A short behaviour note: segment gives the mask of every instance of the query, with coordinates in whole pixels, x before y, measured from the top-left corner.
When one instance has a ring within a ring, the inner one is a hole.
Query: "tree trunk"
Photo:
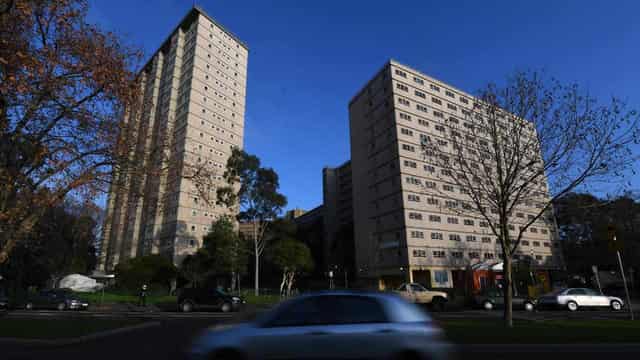
[[[283,271],[283,275],[282,280],[280,286],[280,296],[282,297],[285,295],[284,290],[285,287],[287,282],[287,273],[286,269],[284,270]]]
[[[255,296],[259,296],[259,253],[258,244],[256,223],[255,220],[253,224],[254,236],[254,251],[255,257],[254,288],[254,292]]]
[[[231,274],[230,291],[231,292],[233,292],[236,288],[236,275],[234,271],[232,271]]]
[[[295,273],[296,272],[292,271],[289,273],[289,277],[287,287],[287,297],[291,296],[291,291],[294,280]]]
[[[504,316],[505,326],[509,328],[513,328],[513,322],[512,301],[513,297],[512,274],[512,260],[510,255],[505,254],[503,264],[504,279],[505,283],[504,296]]]

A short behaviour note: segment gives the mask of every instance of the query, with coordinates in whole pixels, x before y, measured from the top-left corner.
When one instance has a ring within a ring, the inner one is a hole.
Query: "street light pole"
[[[631,320],[634,320],[634,316],[629,292],[627,285],[626,278],[624,271],[622,260],[622,257],[619,249],[616,246],[616,251],[619,264],[622,277],[626,295],[627,304],[629,309],[630,315]],[[616,236],[613,236],[613,242],[615,243],[617,239],[616,240]]]

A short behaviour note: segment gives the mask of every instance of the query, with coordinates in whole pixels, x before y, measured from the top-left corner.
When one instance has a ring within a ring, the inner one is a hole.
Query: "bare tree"
[[[579,187],[591,186],[602,183],[617,184],[628,174],[635,159],[633,145],[639,143],[638,114],[627,109],[625,103],[615,98],[603,106],[575,85],[563,85],[536,72],[516,72],[501,88],[491,83],[474,99],[467,99],[469,107],[462,110],[463,116],[444,119],[443,123],[436,125],[432,136],[423,135],[421,140],[426,169],[443,182],[441,188],[434,182],[419,183],[424,192],[444,200],[444,206],[450,211],[476,218],[496,236],[502,252],[505,284],[505,323],[512,328],[512,263],[519,250],[523,236],[533,224],[545,224],[554,238],[555,223],[551,207],[553,201]]]

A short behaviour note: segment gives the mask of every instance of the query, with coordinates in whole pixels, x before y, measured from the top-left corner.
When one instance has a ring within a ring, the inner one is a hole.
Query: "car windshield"
[[[417,292],[427,291],[426,290],[426,288],[419,284],[411,284],[410,286],[412,291]]]

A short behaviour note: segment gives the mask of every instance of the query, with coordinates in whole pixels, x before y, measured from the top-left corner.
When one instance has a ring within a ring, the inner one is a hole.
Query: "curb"
[[[456,348],[465,352],[496,353],[521,353],[525,352],[544,353],[575,353],[577,348],[582,352],[592,352],[615,353],[626,352],[640,353],[640,343],[608,343],[604,344],[582,343],[568,344],[455,344]]]
[[[78,344],[110,336],[129,332],[148,328],[160,326],[162,322],[156,321],[151,321],[140,324],[108,330],[94,333],[87,335],[74,338],[50,340],[40,339],[7,338],[0,338],[0,345],[8,344],[23,345],[36,345],[59,346],[64,346]]]

